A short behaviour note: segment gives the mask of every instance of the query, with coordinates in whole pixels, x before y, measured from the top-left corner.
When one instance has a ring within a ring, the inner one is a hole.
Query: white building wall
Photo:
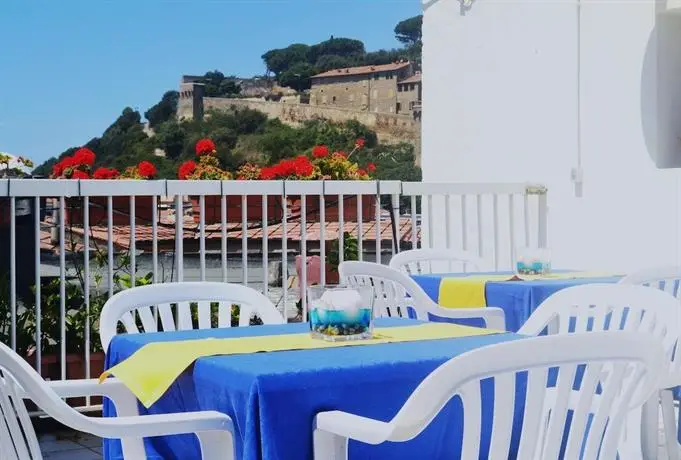
[[[679,175],[676,170],[659,170],[654,161],[666,166],[681,165],[681,35],[681,21],[673,19],[664,33],[657,33],[654,3],[590,0],[581,2],[581,59],[578,59],[578,6],[562,1],[533,2],[477,0],[463,16],[456,0],[437,0],[424,14],[424,97],[422,163],[425,181],[478,182],[539,182],[549,187],[549,242],[555,267],[626,270],[662,264],[679,263]],[[578,103],[581,99],[583,195],[577,198],[570,171],[578,165]],[[659,47],[671,50],[659,55],[655,42],[658,35],[665,44]],[[581,98],[578,98],[578,60],[581,66]],[[676,77],[665,82],[671,68],[676,70]]]

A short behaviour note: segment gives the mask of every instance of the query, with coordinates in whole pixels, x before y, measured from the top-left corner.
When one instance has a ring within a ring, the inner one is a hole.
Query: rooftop
[[[418,73],[406,79],[402,80],[398,82],[399,84],[412,83],[420,83],[422,80],[422,73]]]
[[[378,72],[383,72],[396,71],[407,67],[412,64],[406,60],[405,62],[401,62],[382,65],[377,65],[353,67],[347,68],[335,69],[312,76],[311,78],[318,78],[338,76],[370,74]]]

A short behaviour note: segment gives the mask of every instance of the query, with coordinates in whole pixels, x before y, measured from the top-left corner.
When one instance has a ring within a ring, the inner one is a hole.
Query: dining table
[[[498,307],[504,310],[507,331],[517,332],[535,310],[549,297],[560,290],[574,286],[598,283],[617,283],[622,279],[622,275],[615,274],[567,270],[559,270],[552,274],[522,277],[518,278],[514,272],[475,273],[450,273],[416,274],[411,276],[433,301],[447,308],[447,303],[442,300],[447,294],[446,290],[456,290],[459,282],[466,282],[467,278],[474,277],[481,282],[484,298],[483,305],[467,305],[471,307]],[[475,319],[453,320],[430,315],[430,321],[455,322],[468,325],[483,326],[482,320]]]
[[[452,338],[314,349],[304,349],[201,357],[179,375],[161,397],[148,407],[139,404],[140,415],[212,410],[228,414],[233,420],[236,456],[240,460],[313,460],[313,422],[316,414],[323,411],[339,410],[388,422],[399,410],[419,384],[440,365],[457,356],[477,348],[523,339],[522,335],[498,330],[487,335],[464,336]],[[352,460],[408,459],[459,460],[464,418],[460,399],[455,395],[422,433],[409,442],[374,445],[350,442],[349,452]],[[131,357],[144,346],[153,343],[222,338],[256,337],[273,335],[309,333],[309,323],[286,324],[118,335],[111,341],[106,357],[106,369],[111,368]],[[200,449],[195,435],[181,435],[144,439],[148,459],[200,459]],[[492,378],[481,382],[482,406],[481,440],[484,451],[490,444],[494,390]],[[516,383],[514,426],[511,445],[518,444],[524,406],[525,383],[519,379]],[[415,319],[392,318],[377,318],[374,326],[384,328],[423,324]],[[120,440],[104,440],[104,459],[122,459]],[[103,410],[105,417],[115,416],[115,407],[106,399]]]

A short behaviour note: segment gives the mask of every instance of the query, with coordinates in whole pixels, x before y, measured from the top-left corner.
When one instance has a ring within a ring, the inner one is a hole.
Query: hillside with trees
[[[258,111],[243,109],[208,113],[203,121],[177,121],[176,114],[179,97],[178,91],[167,91],[158,102],[143,114],[154,134],[150,136],[145,130],[142,115],[129,107],[99,136],[83,144],[97,154],[97,164],[120,169],[147,159],[155,164],[159,172],[159,178],[177,178],[177,167],[184,161],[194,157],[194,145],[199,138],[210,138],[215,142],[222,164],[233,171],[248,161],[265,166],[299,154],[309,154],[313,146],[324,143],[332,150],[347,150],[357,138],[364,138],[367,146],[355,157],[360,164],[374,162],[377,167],[376,177],[382,179],[420,180],[420,170],[414,166],[414,148],[411,144],[379,145],[375,133],[357,121],[335,123],[325,120],[308,121],[297,127],[291,127]],[[309,76],[332,68],[357,65],[389,63],[401,58],[414,60],[418,63],[420,59],[422,18],[418,16],[401,22],[394,29],[395,36],[405,47],[398,49],[367,52],[362,41],[344,38],[333,38],[312,46],[295,44],[286,48],[269,51],[262,56],[268,69],[282,86],[290,86],[299,90],[309,87]],[[205,73],[206,94],[210,96],[236,97],[241,91],[234,78],[217,71]],[[35,169],[34,174],[49,176],[55,163],[76,151],[73,147],[50,159]],[[155,156],[157,149],[164,151],[166,156]]]
[[[409,60],[415,62],[418,68],[421,60],[422,15],[399,22],[395,27],[394,34],[398,41],[403,44],[402,48],[367,52],[362,41],[353,39],[332,37],[327,40],[314,45],[298,44],[293,44],[281,49],[273,49],[265,53],[262,57],[269,73],[273,74],[280,85],[290,87],[298,91],[302,91],[310,88],[310,77],[319,73],[338,68],[368,65],[376,65],[387,64],[400,60]]]

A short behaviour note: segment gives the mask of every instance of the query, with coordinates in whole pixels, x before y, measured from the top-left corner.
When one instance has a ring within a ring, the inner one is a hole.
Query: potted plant
[[[94,152],[87,148],[80,148],[71,156],[65,157],[53,167],[52,178],[67,179],[124,180],[149,180],[155,178],[157,174],[157,168],[149,161],[142,161],[137,165],[126,168],[122,174],[115,168],[100,167],[94,170],[96,156]],[[89,201],[89,208],[90,225],[108,225],[107,196],[92,196]],[[130,225],[130,199],[126,196],[112,196],[113,218],[112,225]],[[153,196],[138,196],[135,200],[135,217],[136,223],[143,224],[151,222],[153,217]],[[65,218],[65,223],[72,225],[84,225],[82,198],[68,198]]]
[[[229,180],[233,178],[231,173],[221,168],[214,142],[209,139],[200,139],[195,146],[195,151],[199,162],[192,160],[185,161],[178,169],[178,179],[183,180]],[[205,211],[204,220],[206,224],[213,224],[221,222],[221,196],[210,195],[205,197]],[[262,197],[254,195],[248,195],[247,200],[246,218],[248,222],[259,222],[262,218]],[[234,223],[242,222],[242,196],[227,196],[227,222]],[[258,179],[259,169],[246,165],[237,171],[237,178],[241,180]],[[281,208],[275,200],[268,200],[268,215],[270,219],[280,220],[283,214]],[[192,204],[193,218],[197,224],[200,220],[200,204],[198,196],[191,196],[190,199]]]
[[[30,159],[23,157],[14,157],[6,153],[0,152],[0,179],[19,178],[24,178],[28,176],[25,170],[27,168],[33,168],[34,164]],[[9,226],[11,217],[10,214],[10,199],[0,199],[0,227],[5,227]],[[26,198],[17,200],[16,207],[22,209],[30,210],[32,205],[31,200]]]
[[[349,155],[342,151],[331,153],[327,147],[323,145],[315,146],[312,150],[311,159],[305,155],[301,155],[293,159],[285,159],[275,165],[261,168],[259,178],[263,180],[371,180],[371,174],[377,169],[373,163],[369,163],[366,168],[360,168],[358,164],[350,160],[352,154],[364,147],[364,139],[358,139]],[[321,214],[321,201],[318,196],[307,196],[306,201],[306,220],[310,222],[319,222]],[[325,220],[339,222],[340,208],[337,195],[325,195]],[[355,195],[344,197],[343,219],[349,222],[357,221],[358,211],[358,201]],[[362,199],[361,216],[363,221],[370,221],[374,219],[376,208],[376,196],[367,196]],[[300,216],[302,203],[301,196],[289,195],[287,199],[287,207],[292,217]],[[248,165],[253,169],[257,166]]]

